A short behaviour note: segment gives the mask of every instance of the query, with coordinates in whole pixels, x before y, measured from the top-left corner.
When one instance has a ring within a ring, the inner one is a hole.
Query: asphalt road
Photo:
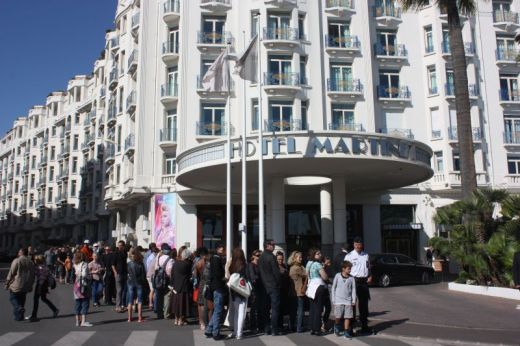
[[[172,320],[154,320],[151,312],[147,311],[143,314],[149,318],[143,323],[127,323],[125,314],[118,314],[106,306],[91,309],[87,319],[95,324],[93,328],[79,328],[74,326],[72,289],[70,285],[59,285],[48,297],[60,308],[60,317],[51,319],[52,312],[40,301],[39,322],[15,322],[12,318],[11,308],[6,290],[0,290],[0,300],[4,309],[0,317],[0,346],[21,345],[36,345],[40,346],[55,345],[164,345],[173,343],[177,345],[250,345],[254,346],[267,345],[287,346],[298,345],[337,345],[350,344],[355,345],[392,346],[411,345],[430,346],[476,344],[497,344],[518,345],[520,338],[520,312],[515,301],[449,292],[445,283],[423,286],[408,286],[371,289],[372,299],[370,304],[371,314],[370,318],[371,324],[377,332],[376,336],[358,337],[350,341],[330,335],[323,337],[315,337],[308,334],[290,334],[282,337],[250,336],[240,341],[232,340],[216,342],[205,338],[195,325],[174,328]],[[32,294],[28,294],[26,310],[29,314],[32,307]]]

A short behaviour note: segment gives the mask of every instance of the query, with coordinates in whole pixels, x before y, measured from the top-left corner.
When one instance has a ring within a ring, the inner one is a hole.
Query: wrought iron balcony
[[[198,44],[201,45],[220,45],[218,46],[229,44],[227,43],[232,43],[233,39],[231,33],[229,32],[204,31],[203,31],[198,31]]]
[[[517,145],[520,144],[520,131],[506,131],[504,134],[504,143],[507,144],[513,144]]]
[[[272,41],[276,40],[283,41],[299,41],[300,37],[299,36],[299,30],[296,28],[289,28],[291,27],[283,28],[278,28],[265,27],[263,30],[263,41]]]
[[[273,86],[279,85],[288,86],[300,86],[300,74],[296,72],[281,73],[277,73],[266,72],[264,75],[264,85]]]
[[[325,38],[325,42],[327,47],[332,48],[346,49],[359,50],[360,48],[360,41],[359,41],[357,36],[336,36],[326,35]]]
[[[519,17],[518,13],[510,11],[502,11],[498,10],[493,12],[493,19],[494,23],[510,23],[519,24]]]
[[[175,143],[177,140],[177,130],[174,128],[166,128],[160,130],[160,141],[163,142],[171,142]]]
[[[408,56],[408,52],[404,44],[387,45],[375,44],[374,49],[375,47],[375,55],[377,56],[398,57],[406,57]]]
[[[126,109],[127,113],[131,115],[132,114],[135,112],[137,98],[136,96],[136,92],[134,91],[132,91],[128,96],[126,100]]]
[[[472,130],[472,138],[473,142],[481,142],[482,140],[482,133],[480,127],[473,127]],[[448,139],[451,141],[458,141],[458,136],[457,127],[455,126],[452,126],[448,127]]]
[[[333,78],[331,79],[327,79],[327,89],[329,92],[354,93],[363,93],[363,87],[359,79],[341,79]]]
[[[452,83],[446,83],[445,86],[445,95],[448,97],[454,97],[455,95],[455,85]],[[478,85],[474,84],[469,84],[468,87],[469,96],[473,98],[477,98],[479,95]]]
[[[388,99],[404,99],[408,100],[411,99],[411,92],[410,92],[408,87],[406,86],[392,87],[383,85],[379,85],[378,88],[378,96],[381,100],[381,98]]]
[[[507,102],[520,102],[520,90],[519,90],[500,89],[502,90],[499,90],[500,101]]]
[[[395,6],[374,6],[373,10],[374,16],[374,17],[378,18],[379,17],[390,17],[397,18],[401,19],[402,11],[400,7],[393,5]]]
[[[499,61],[504,61],[516,63],[519,56],[520,52],[518,49],[499,49],[497,50],[496,51],[496,60]]]
[[[365,132],[365,130],[362,124],[356,123],[343,123],[335,122],[333,123],[329,123],[328,126],[329,130],[341,131],[360,132]]]
[[[133,134],[129,134],[125,140],[125,152],[127,153],[132,152],[132,154],[135,150],[135,135]]]
[[[301,119],[278,120],[272,120],[272,119],[267,122],[267,126],[266,131],[276,132],[299,131],[305,130]]]
[[[221,122],[197,122],[197,135],[200,136],[220,136],[227,135],[228,126],[227,122],[223,121]],[[233,134],[233,127],[231,127],[231,134]]]
[[[138,61],[138,50],[136,49],[134,49],[131,54],[128,60],[128,73],[132,75],[137,69]]]

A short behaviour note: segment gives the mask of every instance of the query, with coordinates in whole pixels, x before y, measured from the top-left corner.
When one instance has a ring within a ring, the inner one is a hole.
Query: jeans
[[[78,298],[80,299],[75,299],[75,304],[74,309],[75,315],[85,315],[88,313],[89,305],[89,298]]]
[[[233,334],[238,337],[242,337],[243,327],[246,315],[247,309],[247,298],[242,297],[237,294],[234,294],[230,305],[229,312],[229,318],[232,322],[233,328]]]
[[[129,305],[133,304],[135,299],[136,299],[139,304],[143,304],[143,286],[141,285],[134,285],[128,284],[127,287],[127,305]]]
[[[39,293],[40,289],[37,285],[34,292],[33,301],[33,308],[31,316],[33,318],[37,318],[38,311],[39,307],[39,302],[40,298],[53,312],[56,312],[57,310],[56,306],[49,300],[48,301],[46,293],[41,294]]]
[[[328,296],[328,291],[326,286],[322,285],[318,287],[318,288],[315,294],[315,298],[310,300],[310,314],[309,316],[311,331],[316,332],[321,332],[322,317],[323,309],[325,305],[325,300]]]
[[[268,291],[267,290],[267,294],[270,302],[271,312],[271,323],[270,321],[271,332],[274,334],[278,332],[278,328],[280,309],[280,289],[272,289]],[[268,331],[270,327],[266,325],[266,330]],[[266,320],[266,324],[267,324],[267,318]]]
[[[305,296],[297,296],[299,297],[293,296],[295,297],[290,297],[291,301],[290,308],[290,330],[298,332],[303,332],[304,307],[305,301]]]
[[[101,280],[92,280],[92,295],[93,303],[98,304],[99,304],[99,300],[100,296],[102,293],[103,289],[103,285]]]
[[[116,306],[119,307],[124,307],[126,302],[126,278],[124,275],[120,275],[118,274],[115,279],[116,287]]]
[[[216,337],[220,335],[220,326],[221,320],[224,304],[224,294],[222,289],[218,289],[213,292],[214,310],[210,321],[206,328],[205,334],[211,334]]]
[[[13,307],[13,311],[14,319],[17,321],[23,321],[24,319],[24,315],[25,311],[24,307],[26,298],[26,293],[24,292],[15,292],[9,291],[10,295],[9,299]]]

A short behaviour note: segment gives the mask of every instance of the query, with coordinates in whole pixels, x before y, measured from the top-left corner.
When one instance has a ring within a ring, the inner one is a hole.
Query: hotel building
[[[264,155],[265,235],[287,250],[317,246],[330,255],[355,236],[363,236],[369,252],[399,252],[421,260],[428,238],[441,233],[432,221],[436,208],[460,199],[460,176],[453,75],[446,14],[433,5],[416,12],[403,12],[395,0],[118,0],[114,29],[106,33],[106,46],[89,76],[75,76],[64,91],[50,92],[44,105],[32,107],[27,116],[18,118],[0,143],[0,246],[5,252],[29,244],[121,239],[145,246],[154,239],[154,228],[161,223],[155,205],[162,195],[174,194],[170,218],[175,227],[175,246],[211,246],[225,238],[226,222],[232,223],[234,245],[240,244],[241,188],[241,127],[246,124],[247,151],[248,250],[258,249],[258,156]],[[479,1],[475,16],[462,15],[478,187],[520,189],[520,102],[518,53],[514,38],[519,28],[520,1]],[[259,35],[259,61],[262,74],[252,83],[232,73],[230,89],[222,92],[209,92],[202,87],[202,77],[222,50],[228,49],[232,56],[240,56],[254,35]],[[232,134],[232,217],[226,219],[226,136]],[[264,145],[258,145],[259,128],[263,129]]]

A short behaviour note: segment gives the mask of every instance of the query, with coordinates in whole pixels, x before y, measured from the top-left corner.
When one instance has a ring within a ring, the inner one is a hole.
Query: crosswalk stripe
[[[338,337],[333,334],[329,334],[324,336],[327,340],[337,345],[345,345],[346,341],[344,337]],[[349,340],[348,341],[349,346],[351,345],[356,346],[364,346],[368,345],[368,344],[362,341],[357,338],[353,338]]]
[[[71,332],[67,334],[59,340],[52,345],[53,346],[71,346],[69,345],[79,346],[83,344],[91,337],[96,333],[93,331],[83,331],[81,332]]]
[[[285,336],[273,336],[261,335],[263,336],[259,336],[259,339],[266,345],[287,346],[296,346],[297,344]]]
[[[29,336],[33,334],[33,332],[10,332],[0,336],[0,345],[5,346],[11,346]]]
[[[150,345],[154,345],[158,332],[159,331],[133,331],[128,338],[124,345],[125,346],[133,346]]]
[[[380,335],[382,336],[377,335],[372,338],[380,339],[378,340],[398,341],[408,345],[419,346],[442,346],[441,344],[433,340],[421,340],[418,338],[408,337],[404,337],[388,335]],[[460,343],[461,346],[464,343]]]
[[[194,346],[204,346],[209,344],[210,345],[216,345],[223,346],[225,345],[224,341],[216,341],[211,338],[206,338],[202,331],[195,329],[194,331],[193,329],[193,334]]]

